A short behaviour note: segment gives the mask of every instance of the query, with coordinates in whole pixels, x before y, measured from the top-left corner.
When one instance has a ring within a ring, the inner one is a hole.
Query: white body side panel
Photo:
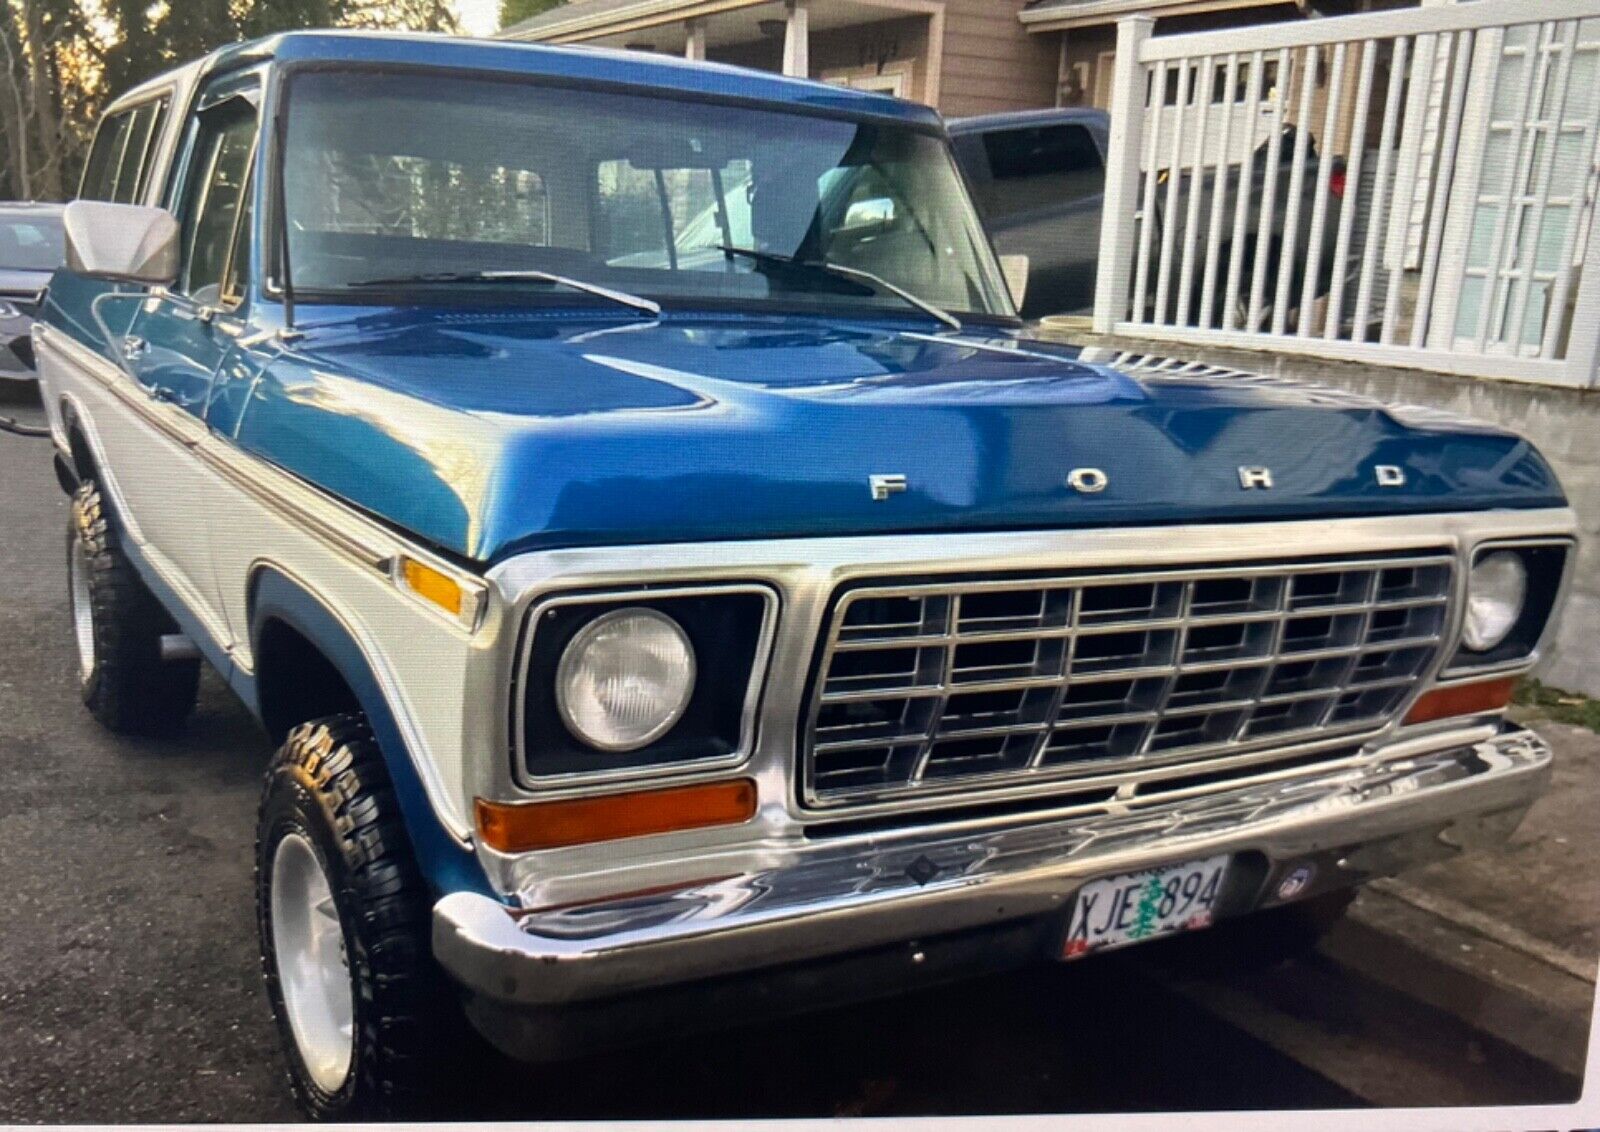
[[[492,702],[492,693],[472,687],[474,663],[490,668],[500,620],[492,607],[475,634],[397,586],[387,565],[400,553],[426,558],[426,553],[292,477],[244,454],[182,409],[152,399],[110,363],[54,330],[37,333],[41,379],[58,444],[66,448],[61,406],[70,404],[136,551],[202,622],[242,674],[253,675],[255,663],[247,630],[252,579],[259,568],[274,567],[318,599],[345,627],[363,652],[399,725],[440,822],[463,842],[471,836],[470,799],[466,791],[466,759],[493,748],[498,739],[480,712],[465,712],[463,704]],[[164,539],[197,528],[207,537],[216,576],[193,578],[180,569]],[[174,480],[198,482],[204,509],[190,493],[174,488]],[[199,597],[208,588],[221,595],[222,610]],[[348,545],[329,544],[340,533]]]

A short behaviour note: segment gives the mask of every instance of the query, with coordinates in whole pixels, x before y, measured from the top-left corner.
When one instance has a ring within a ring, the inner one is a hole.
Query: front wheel
[[[263,968],[269,997],[289,1064],[291,1088],[304,1111],[314,1119],[390,1119],[430,1114],[445,1096],[451,1067],[472,1044],[461,1010],[430,952],[431,902],[411,850],[376,742],[361,715],[340,715],[305,724],[292,731],[269,766],[259,817],[257,845],[257,905]]]

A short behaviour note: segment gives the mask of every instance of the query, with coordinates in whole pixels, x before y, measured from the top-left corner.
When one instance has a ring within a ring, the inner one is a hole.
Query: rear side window
[[[1000,220],[1023,213],[1070,204],[1102,193],[1105,174],[1100,153],[1089,131],[1082,126],[1067,124],[994,131],[981,136],[990,173],[974,186],[980,204],[989,220]]]
[[[108,201],[113,200],[118,169],[127,140],[132,118],[131,112],[120,112],[103,120],[97,131],[87,163],[79,195],[82,199]]]
[[[225,271],[235,240],[236,223],[242,221],[257,132],[256,108],[246,99],[236,96],[201,114],[192,144],[179,214],[184,261],[177,289],[208,305],[219,300]]]
[[[125,202],[139,202],[143,200],[154,169],[157,142],[166,119],[168,100],[163,98],[146,104],[135,111],[129,134],[129,141],[119,171],[114,199]]]
[[[142,201],[153,173],[156,145],[166,118],[169,100],[163,97],[117,113],[105,119],[97,133],[86,167],[79,195],[83,199],[133,203]]]

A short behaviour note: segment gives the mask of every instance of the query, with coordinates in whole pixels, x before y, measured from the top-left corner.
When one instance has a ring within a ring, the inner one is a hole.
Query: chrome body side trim
[[[473,994],[523,1007],[572,1004],[689,981],[853,952],[1025,919],[1064,914],[1081,884],[1092,878],[1221,854],[1257,854],[1266,866],[1247,905],[1259,904],[1279,867],[1314,854],[1336,853],[1334,885],[1350,884],[1507,837],[1550,778],[1549,747],[1530,731],[1512,729],[1471,740],[1456,736],[1350,768],[1312,773],[1187,801],[1135,808],[1089,820],[1017,824],[985,833],[912,831],[855,838],[810,840],[764,853],[709,855],[696,863],[703,880],[664,891],[514,914],[490,898],[464,893],[447,894],[434,908],[433,948],[444,968]]]
[[[37,344],[55,353],[64,362],[93,377],[134,414],[167,437],[191,449],[211,469],[284,518],[309,531],[337,552],[380,574],[390,576],[395,555],[402,553],[452,578],[480,609],[486,589],[482,579],[378,524],[311,485],[217,437],[200,419],[183,409],[152,396],[108,360],[65,335],[45,326],[36,331]],[[439,616],[460,626],[460,621],[445,611],[431,606]]]

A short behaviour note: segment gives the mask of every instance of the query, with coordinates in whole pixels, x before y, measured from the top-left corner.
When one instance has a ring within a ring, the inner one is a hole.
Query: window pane
[[[155,104],[148,104],[137,108],[131,113],[126,143],[123,147],[115,172],[110,199],[120,203],[133,203],[137,198],[137,190],[144,159],[156,113]]]
[[[246,176],[240,197],[241,216],[234,228],[234,237],[227,264],[219,301],[222,306],[231,310],[243,301],[246,276],[248,272],[253,208],[253,166]]]
[[[145,144],[135,190],[135,199],[143,200],[153,174],[155,165],[155,152],[159,139],[167,120],[167,114],[170,104],[168,99],[162,98],[155,103],[152,108],[149,133]]]
[[[547,272],[654,298],[906,310],[906,301],[889,291],[815,266],[823,258],[877,274],[940,305],[968,313],[1006,311],[1002,282],[945,144],[930,131],[889,123],[844,120],[782,110],[603,91],[574,92],[535,84],[446,76],[343,74],[329,71],[296,76],[290,87],[285,179],[292,270],[297,298],[314,303],[336,291],[408,288],[498,302],[574,303],[572,290],[536,280],[509,280],[506,271]],[[724,253],[725,243],[769,258]]]
[[[1100,154],[1090,133],[1082,126],[1070,125],[999,131],[983,137],[992,179],[978,190],[989,217],[997,220],[1042,208],[1065,205],[1097,195],[1103,191],[1104,175]]]
[[[27,270],[52,270],[62,265],[64,257],[62,230],[58,219],[51,217],[18,217],[13,215],[0,217],[0,263],[7,268]]]
[[[255,110],[242,100],[235,100],[202,117],[191,160],[181,216],[186,261],[180,289],[203,302],[216,302],[236,216],[242,199],[256,129]]]
[[[326,188],[296,215],[310,228],[347,235],[377,235],[453,241],[548,243],[549,237],[548,201],[543,180],[536,172],[499,165],[428,159],[411,153],[319,153],[317,171]]]
[[[124,148],[130,124],[131,114],[123,112],[103,121],[97,133],[87,164],[80,191],[81,199],[108,201],[113,199],[113,192],[119,160]]]
[[[719,245],[750,246],[750,171],[748,161],[735,161],[717,169],[662,169],[659,186],[654,171],[637,169],[625,159],[600,162],[598,170],[597,250],[610,259],[631,258],[640,266],[665,264],[669,216],[674,254],[684,253],[678,268],[726,271],[724,258],[687,255],[695,250],[716,249]],[[726,215],[719,210],[718,180]]]

